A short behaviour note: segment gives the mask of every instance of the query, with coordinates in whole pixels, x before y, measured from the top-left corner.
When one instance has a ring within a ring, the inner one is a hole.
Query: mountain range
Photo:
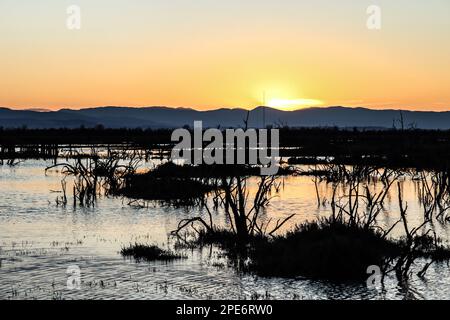
[[[94,127],[100,125],[109,128],[177,128],[185,126],[193,126],[194,121],[203,121],[203,127],[243,127],[248,111],[244,109],[220,109],[208,111],[201,111],[185,108],[151,107],[136,108],[126,107],[96,107],[78,110],[66,109],[55,111],[47,111],[42,109],[20,110],[14,110],[7,108],[0,108],[0,127],[7,128],[25,127],[30,128],[63,128]],[[423,129],[450,129],[450,111],[438,112],[386,110],[375,110],[364,108],[334,107],[301,109],[294,111],[284,111],[267,107],[259,107],[250,111],[248,115],[248,126],[258,128],[267,125],[299,127],[384,128],[401,127],[408,128],[413,127]]]

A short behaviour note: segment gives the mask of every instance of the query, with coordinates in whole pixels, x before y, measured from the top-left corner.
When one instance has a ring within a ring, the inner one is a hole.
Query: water
[[[135,242],[154,244],[170,249],[174,241],[167,236],[176,226],[180,219],[202,214],[194,210],[167,208],[154,204],[144,210],[128,206],[126,202],[116,198],[100,198],[95,208],[74,209],[69,205],[65,208],[56,206],[55,199],[59,195],[61,175],[57,172],[45,173],[43,169],[52,162],[28,160],[15,167],[0,166],[0,299],[268,299],[405,299],[405,293],[393,278],[387,278],[385,292],[369,289],[362,283],[334,283],[304,279],[261,278],[237,273],[216,247],[184,252],[189,258],[171,263],[154,262],[140,263],[122,258],[119,252],[122,247]],[[282,218],[294,213],[298,214],[280,232],[290,229],[296,224],[316,219],[329,213],[329,207],[318,208],[314,184],[310,177],[291,177],[286,179],[279,195],[272,200],[263,218]],[[414,276],[410,285],[412,294],[418,299],[446,299],[450,292],[450,268],[445,264],[435,264],[430,269],[424,281]],[[406,180],[403,185],[405,201],[409,204],[408,215],[411,225],[419,225],[423,220],[423,211],[418,203],[414,183]],[[398,202],[395,190],[387,200],[386,211],[382,213],[379,224],[390,225],[398,219]],[[81,271],[81,290],[69,290],[67,286],[68,275],[66,270],[71,266],[78,266]],[[446,225],[435,224],[436,231],[446,242],[450,237],[450,230]],[[217,212],[216,221],[224,221],[224,216]],[[401,236],[401,227],[394,231],[395,236]],[[321,193],[326,194],[330,191],[321,185]]]

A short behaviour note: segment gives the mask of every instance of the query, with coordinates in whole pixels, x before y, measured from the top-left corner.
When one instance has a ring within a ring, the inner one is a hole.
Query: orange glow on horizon
[[[367,30],[365,22],[366,8],[362,5],[326,0],[313,5],[304,1],[287,0],[281,5],[275,0],[260,1],[177,1],[177,11],[171,2],[159,0],[132,2],[99,0],[95,1],[79,0],[84,12],[82,28],[77,31],[67,30],[65,23],[66,6],[58,2],[25,0],[0,6],[0,53],[0,106],[18,109],[42,108],[54,110],[65,108],[76,109],[103,106],[128,106],[133,107],[156,106],[182,107],[206,110],[221,108],[240,108],[251,109],[263,104],[262,93],[267,92],[266,105],[287,111],[307,107],[339,106],[442,111],[450,109],[450,42],[442,40],[450,38],[449,2],[430,3],[416,0],[407,12],[387,1],[383,6],[389,17],[378,32]],[[423,17],[424,8],[434,11],[432,16]],[[333,12],[333,19],[329,19],[329,12]],[[412,25],[409,21],[421,21]]]

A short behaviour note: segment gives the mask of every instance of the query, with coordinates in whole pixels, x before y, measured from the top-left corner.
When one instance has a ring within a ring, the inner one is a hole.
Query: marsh
[[[301,277],[289,278],[263,277],[239,272],[218,246],[209,246],[198,249],[182,249],[178,253],[188,258],[174,261],[157,261],[141,262],[123,258],[120,254],[121,249],[133,243],[155,244],[164,249],[173,250],[176,242],[168,234],[177,228],[179,220],[195,216],[206,216],[207,212],[198,207],[174,207],[151,201],[145,206],[131,206],[122,197],[98,197],[95,206],[84,207],[58,206],[54,199],[60,196],[62,173],[57,170],[45,173],[45,168],[52,165],[53,161],[27,160],[16,166],[0,166],[0,191],[2,195],[0,206],[0,257],[2,261],[0,269],[0,297],[10,299],[225,299],[403,299],[407,294],[394,277],[387,277],[384,292],[366,288],[366,283],[316,280]],[[277,232],[281,234],[293,229],[296,225],[330,215],[330,204],[325,200],[319,207],[317,201],[317,186],[311,176],[283,176],[279,193],[271,201],[260,217],[266,221],[280,219],[295,213],[294,217]],[[450,290],[449,270],[447,264],[433,264],[428,271],[426,279],[412,278],[409,285],[416,298],[446,298]],[[423,208],[419,200],[417,182],[406,177],[402,183],[404,201],[408,203],[408,214],[410,226],[419,226],[423,220]],[[400,213],[396,190],[391,189],[378,222],[382,226],[390,226],[398,220]],[[67,267],[78,265],[81,271],[81,290],[67,290]],[[449,224],[435,223],[433,228],[446,244],[450,238]],[[321,197],[329,199],[333,191],[326,183],[318,186]],[[219,210],[213,213],[215,222],[220,225],[227,225],[226,215]],[[393,236],[401,236],[403,231],[400,227],[393,230]],[[250,179],[249,188],[256,188],[257,180]],[[152,169],[156,162],[150,161],[142,165]]]

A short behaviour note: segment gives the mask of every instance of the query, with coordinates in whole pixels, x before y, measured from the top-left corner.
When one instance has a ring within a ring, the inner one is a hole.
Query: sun
[[[283,99],[273,98],[275,99],[270,99],[267,104],[268,107],[275,108],[283,110],[294,110],[301,109],[309,107],[314,107],[323,105],[323,102],[319,100],[313,99]]]

